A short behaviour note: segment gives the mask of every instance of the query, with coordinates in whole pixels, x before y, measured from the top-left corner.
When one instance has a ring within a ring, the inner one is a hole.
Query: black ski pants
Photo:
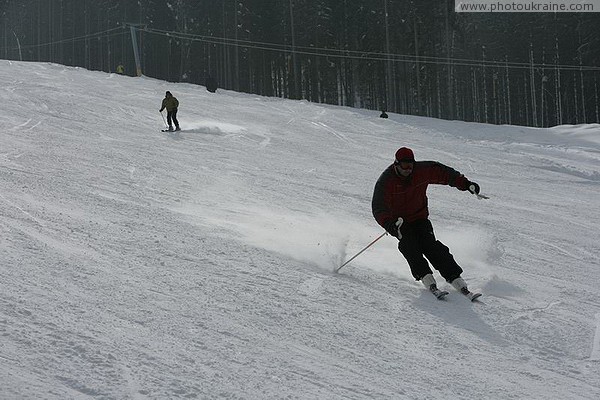
[[[449,282],[460,276],[463,271],[455,261],[447,246],[435,238],[433,227],[429,219],[424,219],[409,223],[404,223],[401,228],[402,237],[399,242],[398,247],[400,251],[406,259],[411,269],[412,274],[417,281],[426,275],[433,273],[427,261],[428,260],[435,269],[438,270],[444,279]]]
[[[179,123],[176,117],[177,113],[177,109],[175,109],[171,111],[167,111],[167,118],[168,126],[171,127],[172,127],[172,122],[174,123],[176,128],[180,127],[179,126]]]

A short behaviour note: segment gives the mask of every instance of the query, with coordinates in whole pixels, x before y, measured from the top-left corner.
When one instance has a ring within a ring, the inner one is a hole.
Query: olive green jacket
[[[160,111],[162,111],[165,107],[168,112],[177,110],[179,104],[178,100],[174,97],[172,96],[168,96],[163,99],[162,104]]]

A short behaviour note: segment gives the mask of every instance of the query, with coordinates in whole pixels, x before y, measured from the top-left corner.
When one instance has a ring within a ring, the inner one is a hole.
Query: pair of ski
[[[430,290],[433,295],[439,300],[445,300],[445,298],[449,293],[449,292],[435,288],[431,288]],[[460,292],[464,295],[472,302],[477,301],[477,299],[483,294],[479,293],[474,293],[469,291],[469,290],[465,288]]]

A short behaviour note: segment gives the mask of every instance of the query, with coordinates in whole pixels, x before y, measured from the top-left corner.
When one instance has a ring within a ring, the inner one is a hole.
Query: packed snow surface
[[[389,114],[390,119],[378,119],[379,112],[263,97],[220,90],[213,95],[200,86],[129,77],[50,64],[0,61],[2,112],[0,138],[0,399],[600,399],[600,192],[600,125],[566,126],[544,129],[468,123]],[[484,293],[480,303],[471,303],[435,274],[440,287],[451,292],[446,301],[438,301],[413,279],[393,237],[385,236],[337,274],[331,272],[383,232],[371,216],[370,201],[375,182],[400,146],[412,147],[418,160],[436,160],[455,168],[480,185],[488,201],[447,186],[431,186],[428,193],[431,218],[438,238],[450,247],[472,289]],[[158,111],[166,89],[178,97],[181,132],[161,133],[164,123]]]

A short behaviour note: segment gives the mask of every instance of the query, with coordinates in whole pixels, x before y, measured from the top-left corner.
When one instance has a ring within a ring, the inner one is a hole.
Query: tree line
[[[46,61],[112,72],[122,63],[127,73],[135,75],[136,67],[132,42],[137,42],[143,74],[160,79],[201,84],[211,75],[222,88],[262,95],[448,119],[503,124],[546,126],[600,122],[600,38],[598,13],[455,13],[453,0],[141,0],[0,0],[0,58],[29,61]]]

